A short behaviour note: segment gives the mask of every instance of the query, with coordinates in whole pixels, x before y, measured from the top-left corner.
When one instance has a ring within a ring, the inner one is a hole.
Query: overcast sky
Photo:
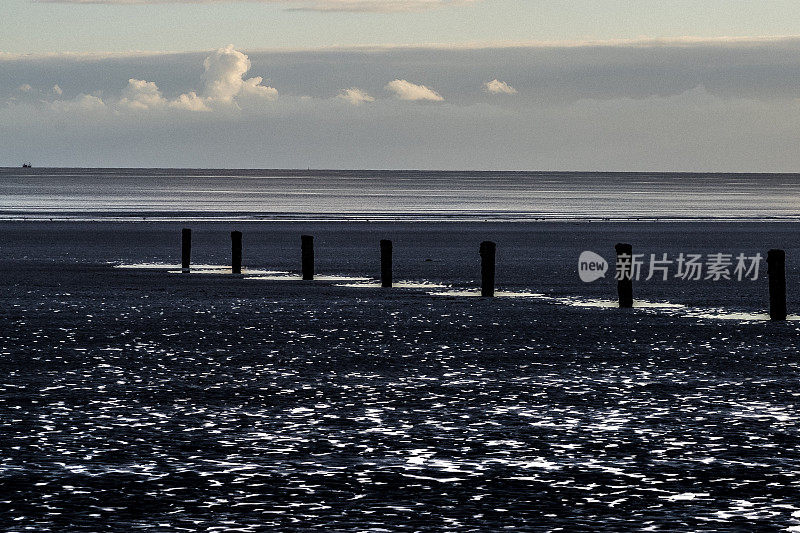
[[[92,2],[4,0],[0,59],[0,166],[30,161],[38,165],[127,166],[504,169],[575,170],[800,171],[800,37],[800,2],[633,1],[445,0],[292,0],[211,2],[100,0]]]

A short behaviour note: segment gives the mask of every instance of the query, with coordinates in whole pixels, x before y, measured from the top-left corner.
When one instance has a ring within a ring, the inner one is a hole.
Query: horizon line
[[[149,166],[109,166],[105,167],[89,166],[37,166],[29,167],[0,165],[0,170],[138,170],[175,170],[198,171],[206,170],[219,171],[256,171],[279,172],[417,172],[444,173],[535,173],[604,174],[669,174],[714,175],[720,174],[733,175],[800,175],[800,171],[773,171],[769,172],[757,171],[697,171],[675,170],[649,170],[645,171],[631,170],[529,170],[497,169],[493,170],[465,169],[399,168],[281,168],[255,167],[215,167]]]

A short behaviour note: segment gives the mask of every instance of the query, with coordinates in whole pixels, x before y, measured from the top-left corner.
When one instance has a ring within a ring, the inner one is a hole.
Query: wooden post
[[[615,247],[617,258],[617,278],[618,282],[617,286],[618,290],[619,308],[633,308],[632,271],[632,264],[633,258],[632,249],[632,245],[623,243],[617,243]],[[624,254],[625,258],[621,260],[619,256],[623,256]]]
[[[384,288],[391,288],[393,283],[392,274],[392,257],[393,245],[391,240],[380,240],[381,260],[381,286]]]
[[[313,236],[305,235],[301,235],[301,251],[302,273],[302,280],[314,280],[314,259]]]
[[[770,304],[770,318],[774,321],[781,321],[786,320],[787,315],[786,298],[785,264],[785,253],[783,250],[773,249],[768,251],[767,259],[769,284]]]
[[[231,232],[232,252],[232,274],[241,274],[242,262],[242,233],[238,231]]]
[[[188,228],[184,228],[182,231],[182,270],[185,272],[189,272],[190,268],[191,248],[191,238],[192,230]]]
[[[485,241],[481,243],[479,252],[481,257],[481,279],[482,283],[481,290],[482,297],[493,297],[495,294],[495,269],[496,247],[495,242]]]

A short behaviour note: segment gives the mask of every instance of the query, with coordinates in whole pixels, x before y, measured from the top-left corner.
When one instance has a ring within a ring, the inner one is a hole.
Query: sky
[[[293,0],[188,2],[180,0],[1,0],[0,17],[0,165],[15,166],[26,160],[40,166],[147,166],[312,168],[390,168],[453,169],[798,172],[800,163],[800,2],[777,1],[453,0]]]

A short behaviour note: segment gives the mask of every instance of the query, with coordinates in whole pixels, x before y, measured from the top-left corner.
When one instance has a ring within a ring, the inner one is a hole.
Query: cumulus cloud
[[[239,95],[248,96],[270,100],[277,98],[279,92],[275,88],[268,86],[262,85],[263,79],[262,77],[254,77],[243,81]]]
[[[247,55],[234,49],[233,44],[226,47],[221,48],[205,59],[204,64],[205,72],[203,78],[205,85],[204,95],[213,100],[223,102],[230,102],[239,95],[262,97],[268,99],[273,99],[278,96],[278,91],[271,87],[262,85],[263,79],[259,77],[244,79],[243,76],[251,69],[251,63]]]
[[[120,106],[144,110],[158,107],[166,105],[167,101],[163,96],[155,83],[131,78],[128,81],[128,85],[123,92],[123,96],[119,102]]]
[[[337,97],[346,101],[353,105],[357,106],[363,103],[373,102],[376,100],[367,93],[357,88],[350,88],[341,91]]]
[[[120,111],[149,111],[166,108],[198,112],[210,111],[215,107],[238,107],[241,102],[250,103],[275,99],[279,93],[276,89],[262,84],[263,77],[242,78],[250,68],[250,61],[246,55],[229,46],[218,50],[206,58],[204,62],[205,72],[203,76],[204,89],[202,95],[198,95],[196,91],[188,91],[174,98],[167,98],[155,82],[129,77],[127,85],[122,91],[118,99],[111,99],[105,103],[98,97],[88,97],[84,94],[73,100],[57,100],[52,103],[51,109],[67,111],[105,108],[109,106]],[[55,95],[61,96],[64,92],[56,85],[51,89]]]
[[[176,99],[170,102],[169,101],[169,106],[176,109],[180,109],[190,111],[203,112],[211,110],[204,99],[200,97],[193,91],[182,94]]]
[[[114,5],[149,4],[192,3],[231,2],[235,1],[246,2],[274,3],[286,5],[289,9],[334,12],[365,12],[384,13],[421,11],[449,6],[455,6],[473,3],[482,0],[35,0],[41,3],[101,4]]]
[[[398,99],[410,101],[444,101],[443,97],[433,90],[423,85],[414,84],[406,80],[396,79],[386,85],[386,89],[394,93]]]
[[[491,81],[484,84],[484,90],[489,93],[494,94],[500,94],[511,95],[516,94],[519,92],[514,88],[507,83],[499,80],[495,79]]]
[[[251,67],[250,60],[245,54],[234,49],[232,44],[218,50],[204,60],[204,66],[205,72],[203,76],[205,87],[205,96],[224,101],[229,101],[241,91],[243,83],[242,77]]]

